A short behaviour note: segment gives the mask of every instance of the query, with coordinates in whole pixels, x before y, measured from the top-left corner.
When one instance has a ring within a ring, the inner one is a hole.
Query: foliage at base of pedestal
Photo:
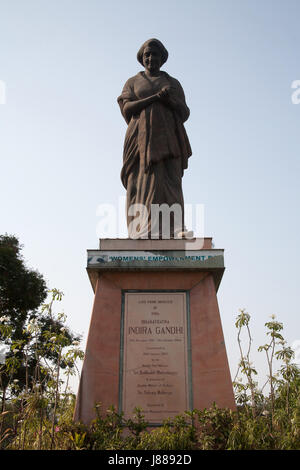
[[[35,414],[14,432],[8,435],[6,445],[2,448],[13,449],[104,450],[215,450],[300,449],[300,413],[299,396],[300,384],[298,380],[297,389],[298,396],[288,416],[280,405],[281,397],[276,398],[275,411],[272,419],[271,412],[266,413],[266,409],[253,417],[252,407],[247,405],[240,407],[235,411],[219,408],[215,405],[209,409],[188,411],[172,420],[167,420],[162,426],[150,429],[145,421],[141,410],[136,409],[131,420],[125,420],[113,407],[104,414],[100,413],[89,427],[82,424],[72,422],[72,416],[74,408],[74,397],[67,403],[61,404],[60,415],[55,427],[55,433],[52,437],[52,423],[51,418],[44,420],[42,430],[39,431],[40,423],[38,409]],[[266,408],[270,408],[270,403],[265,402]]]

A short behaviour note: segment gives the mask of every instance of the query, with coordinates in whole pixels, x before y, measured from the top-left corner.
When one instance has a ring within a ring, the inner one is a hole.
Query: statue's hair
[[[154,46],[158,48],[160,50],[161,54],[162,63],[160,64],[162,65],[167,61],[168,57],[168,52],[164,46],[158,39],[153,38],[148,40],[147,40],[140,48],[137,54],[137,59],[143,66],[143,57],[144,49],[149,46]]]

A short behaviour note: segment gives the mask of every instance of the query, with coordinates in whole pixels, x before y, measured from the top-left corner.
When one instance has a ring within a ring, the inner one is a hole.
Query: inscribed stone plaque
[[[189,409],[188,358],[188,341],[187,326],[186,293],[182,292],[168,292],[164,293],[146,292],[133,293],[127,292],[124,297],[123,367],[122,388],[122,409],[126,418],[131,415],[134,408],[138,406],[143,409],[146,420],[150,423],[161,423],[165,418],[172,417]]]

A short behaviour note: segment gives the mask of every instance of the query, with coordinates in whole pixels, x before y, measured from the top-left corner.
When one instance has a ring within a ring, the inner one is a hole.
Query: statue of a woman
[[[122,182],[127,191],[127,223],[130,237],[130,227],[136,214],[129,208],[142,203],[146,209],[146,217],[139,224],[137,238],[159,238],[163,237],[161,220],[154,220],[153,205],[167,204],[171,208],[175,203],[181,210],[181,217],[171,217],[171,227],[170,234],[171,238],[190,237],[192,232],[186,232],[184,225],[184,205],[182,187],[182,178],[184,170],[188,165],[188,159],[192,153],[188,138],[183,123],[189,118],[189,109],[186,104],[183,89],[178,81],[160,69],[168,57],[168,52],[160,41],[156,39],[150,39],[144,43],[138,52],[137,59],[144,66],[145,70],[128,79],[118,100],[122,114],[128,125],[124,144],[123,165],[121,176]]]

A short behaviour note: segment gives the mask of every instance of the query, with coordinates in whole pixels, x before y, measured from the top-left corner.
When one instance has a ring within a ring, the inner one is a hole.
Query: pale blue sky
[[[65,292],[64,309],[74,330],[87,335],[93,299],[93,295],[85,269],[87,248],[97,248],[97,206],[102,203],[116,203],[125,193],[120,181],[123,141],[126,127],[116,101],[126,79],[142,69],[135,56],[142,42],[151,37],[158,37],[169,51],[169,59],[164,68],[171,75],[179,79],[184,88],[191,115],[186,127],[193,150],[189,168],[184,177],[185,203],[205,204],[205,235],[213,236],[216,248],[225,248],[226,269],[218,296],[231,371],[235,372],[238,359],[234,322],[239,308],[246,308],[252,316],[255,347],[264,342],[264,324],[274,312],[285,325],[285,334],[290,343],[300,339],[298,290],[299,250],[299,138],[300,106],[291,103],[291,82],[300,78],[299,46],[300,42],[299,16],[300,4],[298,0],[197,0],[175,1],[113,0],[106,2],[99,0],[0,0],[0,80],[6,81],[7,103],[0,106],[1,210],[0,231],[17,235],[24,246],[24,253],[28,264],[43,273],[50,287],[57,287]],[[264,361],[261,355],[254,354],[261,368]]]

